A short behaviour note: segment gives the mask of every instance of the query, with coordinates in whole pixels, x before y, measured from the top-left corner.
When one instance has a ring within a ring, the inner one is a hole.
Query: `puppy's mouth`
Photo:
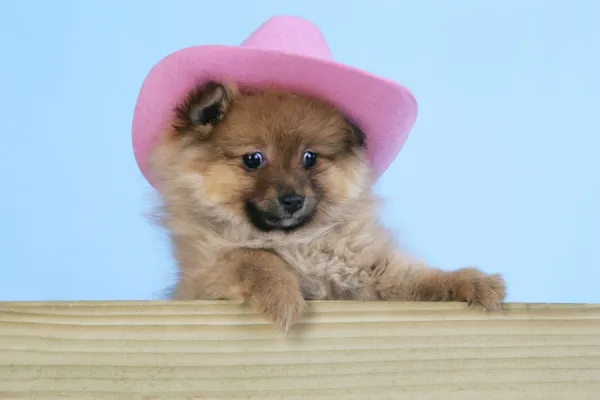
[[[314,214],[314,207],[308,204],[304,204],[301,208],[292,212],[284,210],[279,207],[274,209],[264,209],[255,202],[249,200],[246,204],[246,213],[251,223],[258,229],[266,232],[275,230],[292,231],[297,229],[307,224],[312,218]]]

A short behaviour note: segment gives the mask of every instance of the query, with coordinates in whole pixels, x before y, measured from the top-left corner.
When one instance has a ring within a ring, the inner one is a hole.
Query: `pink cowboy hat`
[[[335,106],[364,131],[366,137],[367,153],[377,179],[390,165],[404,144],[415,122],[417,114],[417,103],[411,92],[406,88],[390,80],[335,62],[332,57],[328,46],[319,28],[307,20],[290,16],[277,16],[269,19],[256,30],[239,46],[211,45],[188,47],[168,55],[152,68],[142,85],[135,107],[132,128],[132,139],[135,158],[143,175],[150,182],[146,161],[157,136],[171,121],[174,107],[186,93],[202,82],[209,80],[233,80],[241,87],[259,88],[268,85],[302,93],[325,100]]]

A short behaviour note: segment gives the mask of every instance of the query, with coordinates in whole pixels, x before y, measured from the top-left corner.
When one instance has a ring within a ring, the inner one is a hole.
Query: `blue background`
[[[0,113],[2,120],[0,155],[0,300],[153,299],[173,281],[174,265],[164,233],[151,224],[146,217],[153,203],[153,192],[137,170],[131,149],[130,126],[135,99],[145,74],[160,59],[175,50],[195,44],[237,44],[268,17],[277,14],[293,14],[314,20],[322,29],[337,60],[397,80],[413,90],[421,106],[418,121],[402,153],[376,186],[387,202],[382,215],[409,253],[447,269],[473,264],[489,272],[503,272],[508,280],[510,301],[555,302],[600,302],[600,176],[600,48],[600,1],[397,1],[262,1],[242,2],[129,0],[125,1],[5,0],[0,3]]]

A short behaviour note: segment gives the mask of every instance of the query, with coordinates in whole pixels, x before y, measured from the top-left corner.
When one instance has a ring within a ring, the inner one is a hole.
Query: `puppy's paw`
[[[305,303],[300,286],[299,278],[289,264],[274,252],[257,249],[239,249],[231,253],[230,261],[237,264],[234,276],[239,282],[242,297],[257,311],[270,320],[286,334],[292,326],[301,316]]]
[[[502,276],[498,274],[487,274],[475,268],[462,268],[450,273],[450,281],[448,297],[450,301],[455,301],[466,302],[471,306],[475,305],[482,306],[486,310],[493,310],[499,308],[505,299],[506,295],[506,285]]]
[[[287,334],[292,325],[299,320],[305,306],[305,302],[299,289],[296,285],[274,284],[270,286],[266,286],[260,290],[251,292],[250,300],[255,309],[271,321],[282,331]]]

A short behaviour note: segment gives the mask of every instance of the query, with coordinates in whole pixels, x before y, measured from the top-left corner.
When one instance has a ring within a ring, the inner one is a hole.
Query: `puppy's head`
[[[365,144],[364,134],[337,110],[324,102],[296,94],[271,90],[240,93],[233,84],[210,82],[191,92],[176,109],[176,117],[173,125],[159,145],[153,165],[161,180],[161,186],[173,196],[190,200],[200,213],[209,214],[221,220],[244,220],[261,231],[281,230],[290,231],[311,223],[331,223],[347,214],[353,200],[358,200],[370,184],[370,172],[362,150]]]

